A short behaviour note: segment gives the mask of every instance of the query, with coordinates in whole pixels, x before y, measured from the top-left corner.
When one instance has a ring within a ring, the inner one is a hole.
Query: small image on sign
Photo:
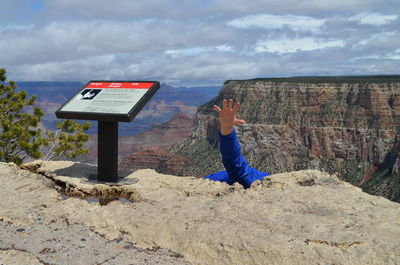
[[[91,100],[102,90],[100,89],[86,89],[82,91],[80,95],[80,100]]]

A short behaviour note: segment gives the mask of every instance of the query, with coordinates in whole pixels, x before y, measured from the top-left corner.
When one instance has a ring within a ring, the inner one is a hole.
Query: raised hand
[[[233,106],[233,99],[230,99],[228,103],[226,99],[224,99],[223,102],[223,109],[219,108],[218,106],[214,105],[214,109],[219,113],[219,117],[221,129],[221,134],[224,135],[229,135],[231,132],[232,134],[233,126],[243,124],[247,123],[243,120],[237,119],[236,117],[236,113],[240,107],[240,103],[236,103],[234,107]]]

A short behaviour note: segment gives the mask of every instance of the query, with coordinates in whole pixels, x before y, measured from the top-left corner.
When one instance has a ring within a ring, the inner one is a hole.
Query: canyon
[[[161,84],[161,88],[158,91],[131,123],[123,122],[119,123],[119,136],[131,136],[149,130],[154,125],[163,123],[168,121],[176,114],[181,112],[188,116],[194,116],[198,106],[214,98],[220,89],[220,86],[190,87],[173,87],[166,84]],[[40,107],[45,113],[41,121],[43,127],[50,130],[55,130],[57,123],[62,120],[56,118],[55,111],[65,103],[83,87],[85,83],[77,82],[42,82],[16,82],[18,89],[26,91],[30,96],[35,95],[37,99],[36,106]],[[97,122],[90,120],[91,126],[88,133],[92,135],[97,135]]]
[[[296,78],[237,80],[226,81],[218,96],[200,107],[196,113],[191,135],[182,142],[173,145],[168,151],[169,155],[175,154],[186,158],[187,162],[171,174],[195,176],[201,177],[224,169],[220,160],[218,148],[218,121],[217,114],[213,109],[213,104],[220,105],[223,99],[233,98],[236,102],[240,102],[239,118],[246,120],[246,124],[237,128],[237,134],[241,144],[243,153],[250,165],[262,171],[273,173],[289,172],[294,170],[315,169],[338,175],[339,178],[359,187],[372,194],[383,196],[394,201],[400,201],[400,169],[399,165],[400,137],[399,133],[400,117],[400,78],[395,76],[386,78],[309,78]]]
[[[242,104],[238,116],[248,121],[245,125],[237,128],[238,136],[242,146],[242,152],[252,167],[271,173],[280,173],[294,170],[315,169],[338,175],[339,178],[359,187],[372,194],[383,196],[394,201],[400,202],[400,173],[398,156],[400,149],[399,127],[400,121],[400,76],[377,76],[373,77],[317,77],[240,80],[231,80],[225,82],[217,97],[213,96],[215,88],[181,89],[164,85],[160,92],[147,105],[131,125],[122,123],[119,144],[119,160],[121,169],[135,170],[145,168],[152,168],[162,173],[184,176],[202,177],[223,169],[218,149],[218,123],[217,116],[213,109],[214,104],[221,104],[222,98],[232,98]],[[50,88],[39,91],[38,104],[52,113],[59,105],[58,101],[67,99],[67,95],[59,94],[62,89],[55,93],[52,86],[48,84]],[[79,158],[80,162],[97,163],[97,135],[92,134],[88,145],[89,153]],[[29,83],[33,92],[38,91],[44,84]],[[55,122],[48,114],[44,119],[44,125]],[[79,83],[64,84],[65,90],[70,92],[71,88]],[[22,87],[28,87],[24,82]]]
[[[190,135],[194,116],[189,116],[182,112],[178,112],[168,121],[159,124],[155,124],[149,129],[140,133],[130,136],[121,136],[118,140],[118,154],[121,168],[132,170],[142,168],[156,168],[161,161],[167,161],[166,154],[167,147],[175,143],[180,142]],[[85,146],[89,151],[88,153],[78,157],[74,160],[87,163],[97,164],[97,135],[90,135],[89,140]]]
[[[237,80],[226,81],[218,96],[198,108],[194,117],[181,112],[174,115],[170,121],[153,124],[150,129],[133,136],[121,136],[120,183],[97,182],[93,177],[97,171],[96,165],[69,161],[35,161],[18,166],[12,163],[0,163],[0,217],[0,263],[45,264],[71,264],[84,261],[91,264],[229,264],[397,264],[400,260],[400,225],[399,218],[400,169],[399,163],[400,141],[398,128],[400,116],[400,77],[359,79],[343,78],[296,78]],[[239,183],[231,185],[200,178],[223,168],[218,149],[218,117],[212,106],[229,97],[242,104],[238,116],[248,123],[236,128],[242,151],[250,165],[272,174],[245,190]],[[96,137],[92,136],[91,152],[94,157]]]

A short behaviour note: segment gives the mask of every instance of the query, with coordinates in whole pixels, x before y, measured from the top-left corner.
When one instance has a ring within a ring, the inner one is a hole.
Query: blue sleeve
[[[220,146],[220,150],[222,157],[222,161],[227,173],[233,180],[238,182],[246,188],[249,188],[254,181],[263,179],[265,176],[269,176],[269,173],[261,172],[249,166],[247,162],[240,152],[240,146],[239,142],[237,138],[235,129],[233,129],[232,133],[225,136],[219,133]]]
[[[226,171],[219,171],[221,172],[214,173],[207,176],[204,178],[209,179],[215,181],[224,182],[229,184],[230,185],[234,184],[236,181],[232,178],[230,177]]]

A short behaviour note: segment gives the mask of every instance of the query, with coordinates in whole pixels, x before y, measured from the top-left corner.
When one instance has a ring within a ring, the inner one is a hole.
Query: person
[[[249,188],[254,181],[262,179],[271,174],[259,171],[249,166],[247,162],[240,152],[240,145],[236,135],[235,125],[241,125],[247,123],[243,120],[237,119],[236,114],[240,107],[240,103],[236,103],[233,107],[233,99],[230,99],[228,103],[226,99],[223,101],[223,105],[222,109],[215,105],[214,108],[219,114],[220,129],[219,134],[219,147],[222,157],[223,164],[226,170],[222,171],[207,176],[204,178],[216,181],[225,182],[231,185],[238,181],[245,189]]]

